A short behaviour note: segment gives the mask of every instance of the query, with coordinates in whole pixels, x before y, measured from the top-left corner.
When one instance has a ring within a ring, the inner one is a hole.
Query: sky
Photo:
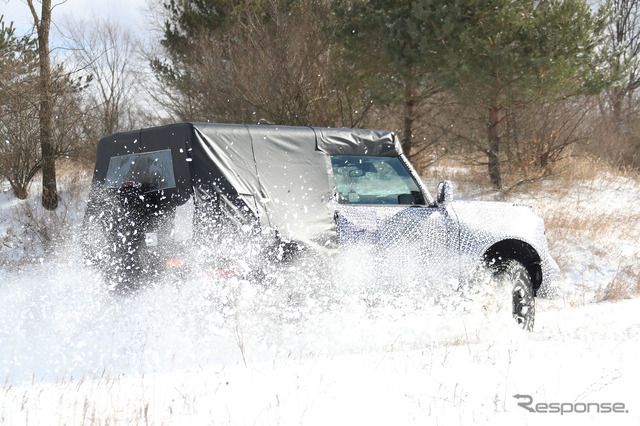
[[[52,23],[60,22],[66,17],[71,17],[80,20],[90,20],[92,16],[107,17],[120,22],[123,26],[133,29],[145,29],[147,25],[145,21],[144,12],[147,6],[147,0],[52,0],[52,4],[56,5],[53,10]],[[26,0],[0,0],[0,15],[4,15],[5,23],[13,21],[16,28],[16,33],[20,35],[29,31],[32,25],[32,17]],[[40,0],[35,0],[36,9],[40,15],[41,5]],[[156,3],[161,4],[160,0]]]

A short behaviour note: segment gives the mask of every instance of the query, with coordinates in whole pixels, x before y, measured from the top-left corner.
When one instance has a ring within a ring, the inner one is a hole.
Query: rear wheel
[[[511,295],[512,315],[519,327],[527,331],[533,331],[535,315],[535,299],[533,289],[532,281],[528,272],[523,264],[514,260],[508,260],[500,269],[500,277],[503,284],[511,288]]]

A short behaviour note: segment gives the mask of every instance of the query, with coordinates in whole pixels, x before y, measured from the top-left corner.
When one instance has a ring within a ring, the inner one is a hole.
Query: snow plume
[[[124,294],[112,291],[99,273],[83,265],[76,238],[66,238],[65,245],[39,256],[17,244],[2,247],[3,258],[25,254],[28,259],[0,269],[0,375],[3,385],[0,401],[0,421],[9,424],[85,423],[134,424],[448,424],[594,424],[640,425],[640,410],[635,393],[640,374],[636,355],[640,350],[639,298],[594,304],[596,290],[607,285],[620,262],[632,262],[638,257],[637,184],[618,187],[605,180],[600,186],[571,187],[568,195],[547,197],[556,184],[551,181],[539,196],[514,200],[536,205],[536,210],[545,211],[555,258],[561,258],[565,275],[560,299],[538,300],[535,330],[527,334],[517,328],[504,306],[500,287],[486,286],[463,287],[460,297],[450,297],[443,283],[409,267],[378,281],[368,267],[373,263],[385,270],[385,260],[357,247],[326,261],[306,254],[292,264],[266,264],[257,276],[215,277],[197,274],[180,279],[168,277],[153,280],[138,290]],[[628,413],[545,414],[528,412],[513,395],[527,395],[537,404],[624,404]],[[597,226],[577,226],[579,217],[592,218],[586,225],[599,225],[602,208],[616,206],[615,220],[594,238],[588,231]],[[8,211],[19,203],[0,193],[0,227],[20,230]],[[81,218],[84,208],[77,209],[74,217]]]
[[[18,273],[3,271],[0,295],[5,305],[0,311],[0,375],[11,383],[54,382],[63,378],[98,377],[173,371],[208,365],[266,361],[293,356],[355,354],[365,352],[408,349],[453,343],[481,341],[486,334],[495,335],[496,327],[519,332],[505,307],[509,305],[508,291],[497,298],[492,294],[498,291],[489,283],[469,294],[466,300],[448,295],[420,277],[404,278],[399,273],[395,282],[376,280],[365,268],[372,263],[365,251],[356,249],[340,253],[337,258],[325,259],[306,253],[291,263],[265,264],[260,272],[252,276],[213,277],[198,273],[182,278],[168,276],[148,282],[137,290],[123,293],[111,290],[98,273],[83,265],[81,252],[75,240],[53,258]]]

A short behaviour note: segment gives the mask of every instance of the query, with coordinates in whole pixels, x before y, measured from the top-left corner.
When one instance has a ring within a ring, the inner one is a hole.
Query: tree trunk
[[[490,179],[493,186],[496,190],[502,189],[502,179],[501,174],[500,161],[498,156],[500,151],[500,138],[498,130],[499,124],[499,112],[497,108],[492,108],[489,112],[489,116],[488,139],[489,147],[486,152],[488,159],[488,170]]]
[[[41,20],[37,15],[32,0],[28,0],[28,4],[31,10],[38,35],[38,48],[40,72],[40,100],[39,111],[40,141],[42,157],[42,206],[48,210],[55,210],[58,205],[58,200],[55,165],[55,154],[53,140],[53,123],[52,114],[53,110],[51,88],[51,74],[49,44],[49,38],[51,19],[51,0],[42,0]]]
[[[410,87],[406,88],[405,97],[404,112],[403,123],[403,133],[402,146],[404,154],[409,158],[413,144],[413,133],[414,111],[415,100],[413,99],[413,95],[412,91]]]
[[[612,91],[612,103],[611,110],[612,108],[613,121],[617,131],[622,131],[624,128],[623,107],[623,100],[626,94],[626,90],[623,88],[614,88]]]
[[[24,186],[10,182],[11,186],[15,196],[20,200],[25,200],[27,197],[27,190],[26,186]]]

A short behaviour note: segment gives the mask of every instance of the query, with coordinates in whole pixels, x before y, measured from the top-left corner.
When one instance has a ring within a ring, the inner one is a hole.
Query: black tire
[[[528,272],[523,264],[514,260],[509,260],[499,267],[500,280],[511,289],[511,308],[512,315],[519,327],[526,331],[533,331],[535,316],[535,299],[533,289],[532,281]]]

